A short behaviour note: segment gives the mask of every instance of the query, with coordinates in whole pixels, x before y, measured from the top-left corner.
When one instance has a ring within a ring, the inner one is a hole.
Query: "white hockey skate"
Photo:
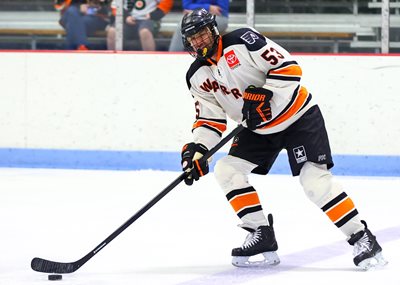
[[[365,221],[361,221],[365,226],[364,230],[359,232],[352,235],[348,241],[352,245],[354,246],[353,254],[354,256],[354,264],[363,270],[367,271],[368,270],[385,266],[388,262],[384,258],[382,254],[382,248],[378,243],[375,236],[369,230]]]
[[[244,243],[241,247],[232,249],[232,265],[239,267],[265,267],[279,264],[280,260],[276,252],[278,248],[273,228],[273,224],[272,215],[269,213],[268,218],[270,226],[259,226],[256,230],[249,233]]]

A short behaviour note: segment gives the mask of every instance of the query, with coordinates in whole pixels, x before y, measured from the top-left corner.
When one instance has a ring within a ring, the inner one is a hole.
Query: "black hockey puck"
[[[58,274],[52,274],[48,275],[48,280],[54,281],[57,280],[62,280],[62,275]]]

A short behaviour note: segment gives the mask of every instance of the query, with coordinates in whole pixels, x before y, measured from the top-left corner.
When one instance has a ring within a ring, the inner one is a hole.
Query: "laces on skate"
[[[353,252],[354,258],[354,264],[363,270],[367,271],[368,270],[385,266],[388,262],[384,258],[382,254],[382,248],[378,243],[375,236],[369,230],[365,221],[362,221],[365,227],[364,230],[352,235],[348,241],[350,245],[354,246]]]
[[[258,227],[255,231],[249,233],[246,238],[242,246],[238,248],[234,248],[232,251],[232,265],[239,267],[261,267],[280,264],[280,260],[276,252],[278,246],[275,237],[274,231],[272,226],[273,224],[272,215],[268,216],[270,226],[262,226]]]
[[[246,239],[241,248],[244,249],[250,248],[251,247],[255,245],[260,240],[261,232],[260,230],[256,230],[256,231],[247,235]]]

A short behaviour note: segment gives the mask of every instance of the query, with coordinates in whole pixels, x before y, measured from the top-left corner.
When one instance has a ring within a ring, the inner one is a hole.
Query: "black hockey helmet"
[[[218,45],[219,37],[219,32],[217,28],[217,24],[215,19],[215,15],[211,15],[208,11],[203,8],[197,8],[192,11],[184,16],[181,23],[181,31],[183,44],[186,50],[193,56],[202,59],[206,59],[211,57],[214,53]],[[189,40],[189,38],[207,28],[208,28],[210,35],[210,44],[205,44],[200,48],[194,48]]]

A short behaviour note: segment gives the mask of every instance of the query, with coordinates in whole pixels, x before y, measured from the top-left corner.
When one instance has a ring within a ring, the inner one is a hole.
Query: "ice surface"
[[[251,176],[250,181],[258,190],[265,212],[273,212],[281,265],[268,269],[256,269],[236,268],[231,265],[230,249],[243,243],[246,233],[236,226],[239,222],[211,173],[189,188],[183,182],[173,190],[75,273],[63,276],[62,284],[85,285],[177,284],[182,285],[266,284],[283,285],[338,284],[389,285],[400,284],[400,222],[399,218],[400,178],[336,177],[354,201],[361,215],[382,245],[385,258],[390,262],[385,268],[368,272],[359,271],[352,263],[352,251],[341,232],[335,228],[325,215],[307,199],[298,183],[298,179],[283,175]],[[0,169],[0,285],[48,284],[47,275],[31,271],[30,262],[33,257],[38,257],[67,262],[77,260],[93,249],[177,177],[181,173],[160,171],[101,171],[26,169]]]

